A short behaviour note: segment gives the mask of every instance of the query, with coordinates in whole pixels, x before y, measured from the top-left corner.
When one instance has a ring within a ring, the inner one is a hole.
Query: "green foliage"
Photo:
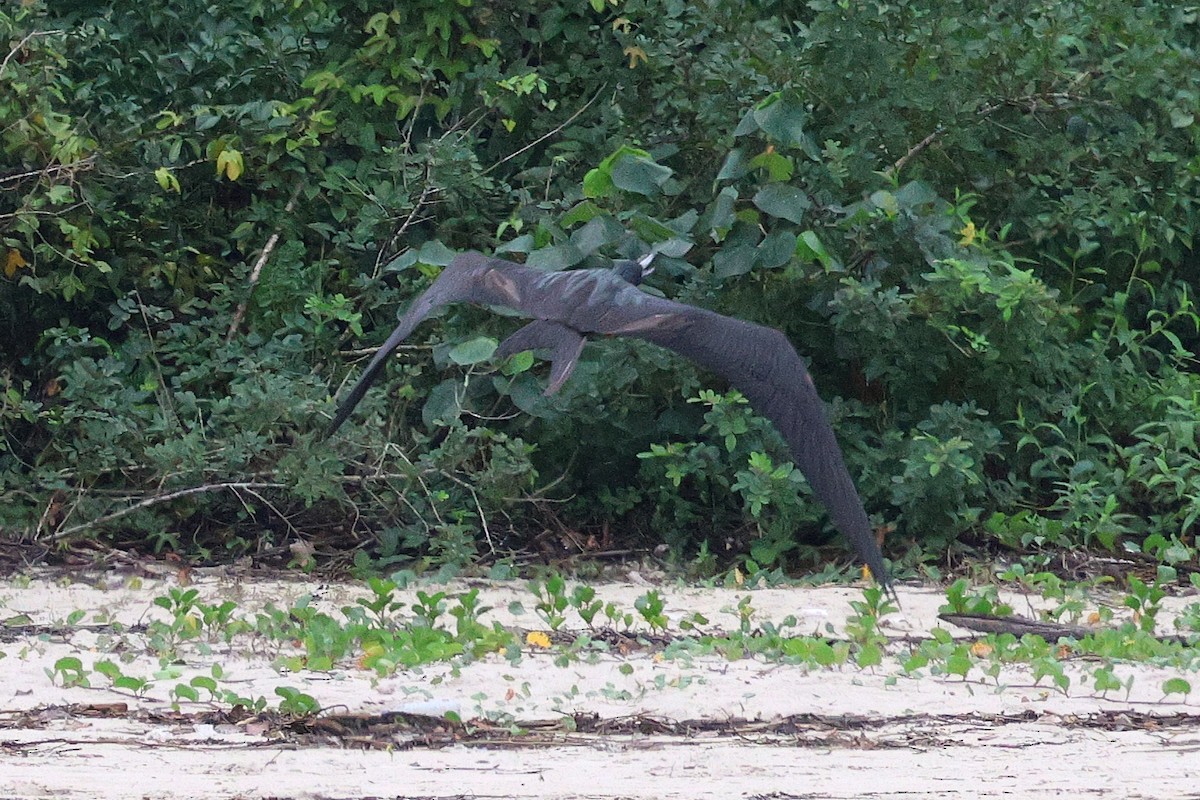
[[[321,442],[319,429],[369,343],[383,340],[394,316],[461,248],[482,248],[549,269],[604,265],[611,256],[660,253],[650,290],[783,329],[808,357],[873,520],[897,530],[889,545],[920,559],[969,532],[1024,550],[1081,546],[1137,550],[1172,564],[1192,558],[1200,504],[1196,360],[1200,323],[1194,304],[1197,166],[1194,69],[1197,11],[1182,5],[1083,0],[981,14],[972,2],[763,3],[597,2],[472,4],[421,0],[383,11],[348,0],[238,6],[26,3],[0,11],[0,194],[0,532],[19,537],[106,535],[207,557],[263,551],[304,538],[330,537],[364,572],[400,564],[454,568],[547,544],[542,531],[616,532],[630,547],[657,544],[712,571],[740,561],[751,573],[810,562],[825,520],[768,424],[690,365],[637,341],[594,342],[559,395],[543,397],[542,367],[526,355],[497,365],[492,354],[514,323],[487,311],[456,307],[415,333],[338,440]]]

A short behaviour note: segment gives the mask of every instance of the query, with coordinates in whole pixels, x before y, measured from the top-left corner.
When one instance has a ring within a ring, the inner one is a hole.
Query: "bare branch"
[[[976,117],[982,120],[988,117],[1001,108],[1010,107],[1020,108],[1031,114],[1040,106],[1055,107],[1070,103],[1086,103],[1090,99],[1070,92],[1046,92],[999,100],[983,105],[976,112]],[[919,142],[912,146],[904,156],[897,160],[887,172],[889,178],[894,179],[910,160],[930,146],[947,131],[947,126],[939,124],[936,128]]]
[[[282,225],[271,234],[250,273],[247,295],[238,306],[225,338],[225,344],[229,343],[237,332],[247,310],[249,302],[266,263],[278,242],[282,230]],[[288,217],[294,209],[299,196],[305,184],[298,182],[284,210],[284,218]]]
[[[277,483],[245,482],[225,482],[192,487],[146,498],[126,508],[68,528],[58,530],[47,539],[51,541],[56,541],[70,537],[82,531],[117,520],[140,510],[187,496],[222,490],[245,490],[285,488],[287,484]]]
[[[51,36],[66,33],[66,30],[52,30],[50,31],[33,31],[26,35],[6,56],[0,64],[0,74],[2,74],[10,61],[32,38],[39,36]]]
[[[565,121],[550,131],[516,151],[502,158],[494,164],[483,171],[481,175],[486,175],[508,161],[520,155],[544,141],[556,135],[566,128],[580,116],[596,101],[608,85],[604,83],[589,100]]]
[[[889,177],[894,178],[907,164],[911,159],[930,146],[945,130],[944,126],[939,125],[937,128],[914,146],[910,148],[906,154],[894,163],[889,172]]]

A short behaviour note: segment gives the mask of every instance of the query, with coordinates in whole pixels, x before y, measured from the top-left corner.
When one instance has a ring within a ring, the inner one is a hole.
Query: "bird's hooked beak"
[[[654,272],[654,268],[652,263],[658,253],[652,252],[651,253],[638,260],[637,263],[641,271],[642,277],[643,279]]]

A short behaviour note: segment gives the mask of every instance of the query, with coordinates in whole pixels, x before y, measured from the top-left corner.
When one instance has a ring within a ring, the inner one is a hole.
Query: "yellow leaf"
[[[648,62],[648,57],[644,50],[637,46],[628,46],[624,48],[623,53],[629,57],[629,69],[635,69],[639,60],[644,63]]]
[[[221,151],[217,158],[216,167],[218,175],[224,174],[230,181],[236,181],[244,171],[244,164],[242,154],[237,150],[230,148],[226,148]]]
[[[994,649],[992,645],[982,640],[978,640],[971,645],[970,652],[976,657],[982,658],[991,654]]]
[[[545,649],[549,648],[551,645],[550,637],[545,633],[540,631],[529,631],[526,636],[526,643],[530,646]]]
[[[616,18],[612,23],[612,30],[627,34],[632,30],[632,22],[627,18],[622,16]]]
[[[14,277],[18,269],[29,266],[28,262],[25,260],[19,250],[14,249],[10,249],[7,254],[4,270],[6,277],[10,279]]]
[[[177,178],[172,171],[165,167],[158,167],[154,173],[156,180],[162,189],[181,193],[181,188]]]
[[[968,221],[964,227],[959,232],[961,236],[960,245],[967,247],[974,243],[977,235],[977,230],[975,225],[972,221]]]

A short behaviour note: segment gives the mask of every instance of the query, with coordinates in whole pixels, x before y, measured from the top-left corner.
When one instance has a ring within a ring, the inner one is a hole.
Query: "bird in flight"
[[[389,356],[429,314],[441,306],[459,302],[506,307],[535,319],[500,343],[495,355],[504,357],[527,350],[548,351],[552,369],[546,395],[556,393],[573,371],[589,333],[634,337],[665,347],[720,375],[745,396],[754,410],[774,423],[788,445],[795,462],[830,515],[835,527],[848,539],[878,582],[894,596],[890,576],[822,403],[803,361],[783,333],[771,328],[648,294],[636,287],[650,270],[651,255],[639,261],[618,262],[616,268],[546,271],[471,252],[457,255],[427,290],[414,301],[337,410],[326,435],[335,432],[354,410]]]

